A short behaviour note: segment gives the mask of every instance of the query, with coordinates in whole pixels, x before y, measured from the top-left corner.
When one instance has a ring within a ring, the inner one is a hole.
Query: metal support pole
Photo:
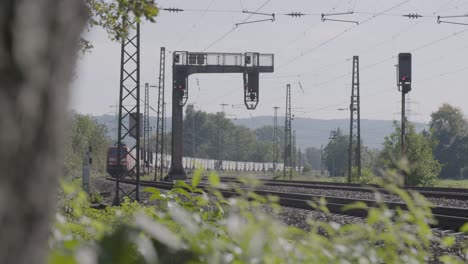
[[[194,111],[192,119],[192,157],[195,158],[195,138],[196,140],[195,133],[195,111]]]
[[[163,102],[162,114],[161,137],[161,164],[160,169],[161,181],[162,179],[165,165],[166,166],[168,165],[166,164],[165,163],[166,158],[165,153],[165,142],[164,138],[167,125],[167,120],[166,115],[167,111],[166,110],[166,106],[167,106],[165,102]]]
[[[173,67],[173,76],[172,99],[172,139],[171,146],[172,144],[171,167],[168,176],[168,180],[185,180],[187,177],[182,163],[183,151],[183,111],[185,91],[183,91],[187,89],[187,81],[188,75],[182,68],[179,72],[174,64]],[[177,87],[176,83],[183,83],[185,88],[186,89],[181,89]]]
[[[402,90],[402,97],[401,116],[401,153],[402,159],[406,154],[405,148],[406,132],[406,124],[405,103],[406,105],[405,98],[405,93],[403,88]],[[404,184],[407,185],[408,185],[408,175],[404,172],[403,171],[404,177]]]
[[[165,89],[165,47],[161,47],[160,52],[160,62],[159,75],[158,92],[157,113],[156,136],[155,163],[154,181],[161,180],[163,179],[163,175],[164,159],[163,153],[164,123],[163,125],[164,120]],[[159,168],[157,165],[159,160]],[[157,175],[159,171],[159,176]]]
[[[142,121],[140,117],[140,27],[139,23],[129,21],[127,17],[123,19],[123,25],[134,24],[135,30],[130,31],[121,44],[120,90],[119,91],[119,112],[118,125],[117,148],[117,159],[120,164],[121,160],[127,158],[127,164],[135,164],[130,168],[123,168],[127,165],[120,165],[121,170],[115,175],[116,181],[114,204],[119,205],[121,201],[120,193],[137,201],[139,201],[140,169],[140,138]],[[135,181],[135,189],[124,191],[120,186],[120,180],[129,177]],[[130,137],[134,138],[135,145],[132,147],[124,145],[128,141]]]
[[[296,132],[297,131],[293,130],[292,143],[291,155],[292,159],[292,163],[293,171],[297,171],[297,157],[296,150],[297,152],[296,141]]]
[[[357,174],[359,178],[361,175],[361,147],[360,124],[360,88],[359,65],[359,56],[353,56],[352,79],[351,95],[350,112],[350,129],[349,136],[348,159],[348,183],[352,183],[352,172],[353,164],[357,169]]]
[[[278,111],[279,107],[274,107],[274,129],[273,133],[274,149],[274,161],[273,176],[274,176],[277,169],[278,163],[279,154],[278,151]]]
[[[82,183],[82,187],[85,192],[89,195],[90,193],[90,182],[89,184],[90,178],[90,169],[92,162],[92,150],[90,146],[89,149],[89,150],[85,152],[83,159],[83,164]]]
[[[145,87],[144,108],[144,121],[143,126],[144,124],[143,133],[144,131],[143,142],[144,149],[143,153],[144,157],[143,156],[144,164],[144,174],[149,173],[149,134],[150,130],[149,123],[149,84],[145,82]]]
[[[285,139],[284,164],[283,173],[284,178],[286,178],[287,174],[287,170],[289,170],[289,178],[292,179],[291,156],[292,148],[291,135],[292,129],[291,124],[292,120],[291,109],[291,89],[290,84],[287,84],[286,93],[286,104],[285,125]]]

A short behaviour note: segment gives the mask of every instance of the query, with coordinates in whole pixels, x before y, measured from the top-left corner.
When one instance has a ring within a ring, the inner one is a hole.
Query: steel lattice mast
[[[274,129],[273,133],[274,149],[274,172],[276,171],[278,163],[279,156],[278,141],[278,109],[280,108],[275,106],[274,109]]]
[[[164,119],[165,95],[164,97],[165,91],[165,47],[161,47],[160,52],[160,65],[158,91],[157,113],[156,136],[156,155],[155,159],[156,161],[155,168],[154,180],[163,180],[164,166]],[[159,160],[159,168],[157,166]],[[159,172],[159,178],[158,175],[158,170]]]
[[[117,159],[120,163],[124,155],[127,156],[127,161],[133,159],[135,166],[127,170],[123,169],[116,176],[116,182],[114,204],[120,204],[121,201],[120,192],[125,196],[133,198],[133,193],[135,200],[139,201],[140,169],[140,138],[141,128],[140,124],[141,120],[140,107],[140,25],[136,22],[129,22],[127,17],[123,19],[124,26],[127,24],[133,24],[129,28],[134,27],[134,29],[130,29],[128,33],[122,41],[121,46],[120,88],[119,97],[118,137],[117,142],[118,149],[117,154]],[[120,186],[120,180],[129,177],[135,180],[135,188],[129,192],[124,191]],[[130,136],[134,138],[135,142],[135,146],[125,148],[124,145],[130,140]]]
[[[284,163],[284,167],[283,171],[284,173],[284,178],[286,178],[287,174],[287,170],[289,170],[289,176],[291,180],[292,178],[292,170],[291,166],[292,150],[292,134],[291,136],[292,131],[291,124],[292,120],[291,107],[291,89],[290,84],[287,84],[286,95],[286,104],[285,127],[285,140]]]
[[[149,152],[150,154],[149,145],[149,136],[150,132],[149,117],[149,84],[145,82],[145,88],[144,109],[144,117],[143,126],[144,126],[143,130],[144,134],[143,141],[144,149],[143,153],[144,157],[144,171],[145,173],[149,172],[149,163],[150,157]]]
[[[354,165],[357,169],[358,176],[361,176],[361,147],[360,124],[360,91],[359,68],[359,56],[353,56],[352,81],[351,93],[350,114],[350,133],[348,155],[348,183],[351,183],[352,179],[352,169]]]

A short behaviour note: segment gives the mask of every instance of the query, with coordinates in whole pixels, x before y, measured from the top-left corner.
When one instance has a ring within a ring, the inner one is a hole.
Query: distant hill
[[[293,122],[293,129],[296,130],[297,143],[299,147],[303,148],[310,147],[315,147],[320,148],[321,145],[326,145],[329,140],[330,131],[334,130],[338,128],[342,129],[345,134],[348,134],[349,128],[349,120],[345,119],[338,119],[328,120],[301,118],[295,118]],[[387,120],[373,120],[361,119],[361,136],[364,144],[372,148],[380,149],[385,137],[393,132],[393,121]],[[235,124],[244,126],[252,129],[256,129],[265,126],[273,126],[273,116],[261,116],[259,117],[248,118],[232,120]],[[109,136],[115,140],[117,135],[117,117],[109,115],[104,115],[100,116],[95,116],[97,122],[104,125],[108,128]],[[422,123],[413,123],[416,127],[417,131],[421,131],[428,126]],[[150,127],[156,127],[156,117],[150,117]],[[284,117],[278,117],[278,123],[280,126],[284,125]],[[170,117],[168,117],[168,131],[171,131]]]
[[[293,123],[293,130],[296,130],[297,145],[302,148],[310,146],[320,148],[321,145],[325,145],[329,142],[330,131],[340,128],[345,134],[349,134],[349,119],[337,119],[327,120],[303,118],[294,118]],[[375,120],[361,119],[361,136],[363,143],[371,148],[381,149],[384,137],[393,132],[393,121],[387,120]],[[239,119],[235,120],[234,123],[245,126],[252,129],[256,129],[265,126],[273,126],[273,116],[262,116],[258,117]],[[416,131],[422,131],[428,125],[420,123],[413,123],[416,127]],[[284,126],[284,117],[278,117],[278,123],[280,126]]]

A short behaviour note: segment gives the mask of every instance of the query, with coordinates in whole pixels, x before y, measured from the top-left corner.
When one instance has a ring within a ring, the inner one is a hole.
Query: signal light
[[[400,53],[398,56],[398,74],[400,82],[409,82],[411,81],[412,67],[412,57],[411,53]]]

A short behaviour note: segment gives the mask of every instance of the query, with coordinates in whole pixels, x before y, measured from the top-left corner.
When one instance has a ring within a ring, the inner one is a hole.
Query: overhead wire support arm
[[[353,12],[344,12],[342,13],[334,13],[326,14],[322,13],[321,16],[321,18],[322,22],[329,21],[337,22],[341,22],[350,23],[359,24],[359,22],[357,21],[344,20],[338,19],[331,19],[326,17],[334,16],[345,15],[350,15],[355,13]]]
[[[276,20],[273,18],[271,19],[266,19],[251,21],[244,22],[238,23],[235,24],[235,27],[237,27],[241,25],[256,23],[269,21],[273,22]]]
[[[237,27],[241,25],[256,23],[269,21],[274,22],[275,20],[276,15],[274,13],[270,13],[252,12],[247,10],[243,10],[242,13],[246,14],[257,15],[268,16],[272,17],[268,19],[264,19],[249,21],[245,21],[238,23],[235,24],[235,27]]]
[[[457,18],[468,17],[468,13],[467,13],[463,15],[444,16],[438,16],[437,19],[437,23],[439,24],[443,23],[448,24],[465,25],[468,25],[468,23],[457,22],[453,21],[448,21],[442,20],[440,19],[444,19]]]
[[[242,13],[248,14],[259,15],[270,16],[274,18],[275,18],[275,14],[274,13],[270,13],[254,12],[246,10],[243,10]]]

